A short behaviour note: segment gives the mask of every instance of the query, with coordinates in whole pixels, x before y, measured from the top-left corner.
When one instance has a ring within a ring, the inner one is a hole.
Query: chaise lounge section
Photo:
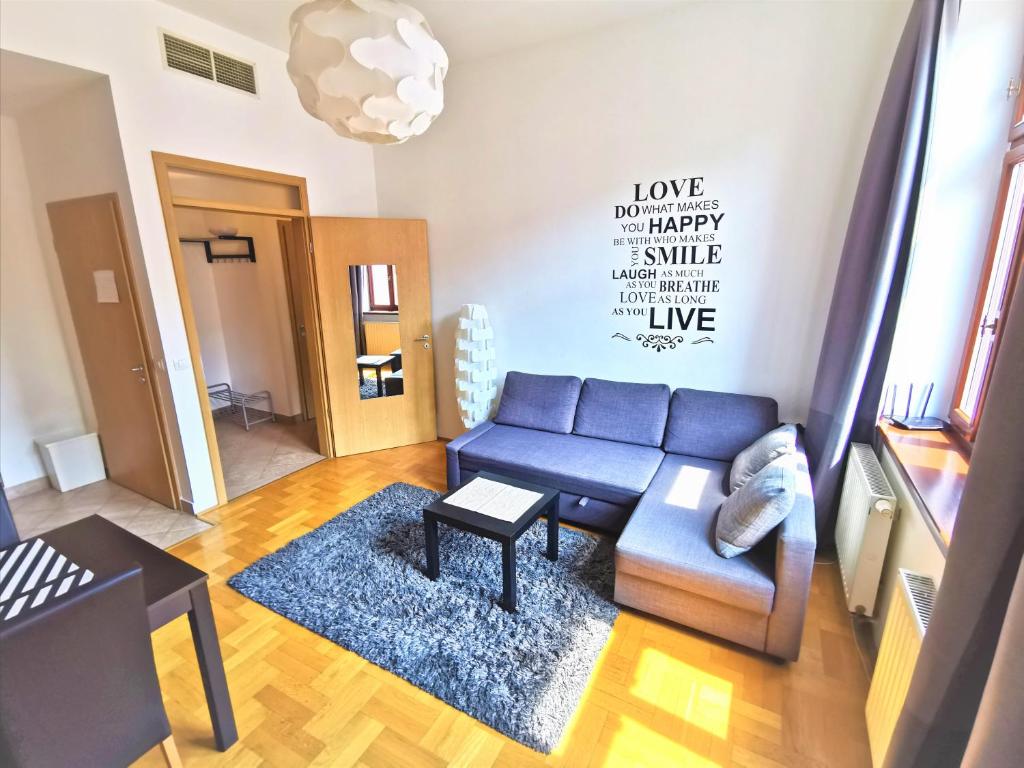
[[[452,489],[478,471],[487,470],[560,489],[562,519],[617,535],[615,601],[778,657],[795,661],[798,655],[816,545],[813,504],[806,454],[798,443],[796,504],[781,525],[750,551],[730,559],[715,551],[715,527],[719,507],[728,495],[729,471],[737,453],[779,425],[777,403],[770,398],[682,389],[671,392],[667,386],[509,372],[497,416],[450,442],[447,447],[448,486]]]

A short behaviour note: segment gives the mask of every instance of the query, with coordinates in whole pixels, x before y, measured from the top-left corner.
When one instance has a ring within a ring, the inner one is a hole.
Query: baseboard
[[[41,477],[12,486],[5,486],[4,490],[7,497],[10,500],[29,495],[52,487],[47,476]]]

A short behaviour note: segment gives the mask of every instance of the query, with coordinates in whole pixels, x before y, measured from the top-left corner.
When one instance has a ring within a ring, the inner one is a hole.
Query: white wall
[[[288,416],[300,413],[302,408],[285,277],[276,220],[272,218],[178,209],[175,215],[181,235],[209,236],[209,228],[235,227],[241,235],[253,236],[256,255],[256,263],[208,263],[202,244],[185,244],[184,253],[188,266],[190,294],[197,323],[207,384],[226,382],[242,392],[271,391],[276,413]]]
[[[0,115],[0,266],[0,471],[7,486],[14,486],[45,476],[45,471],[35,447],[35,439],[60,433],[85,431],[86,421],[61,328],[48,270],[33,214],[33,207],[18,128],[14,118]]]
[[[949,58],[940,71],[940,81],[929,165],[917,223],[917,236],[887,378],[906,392],[906,384],[913,382],[918,393],[929,380],[936,384],[927,415],[948,417],[986,250],[1014,101],[1005,97],[1008,79],[1019,76],[1024,49],[1024,3],[1007,0],[962,0],[959,22]],[[905,394],[900,396],[897,411],[905,409]],[[915,412],[922,403],[915,394]]]
[[[97,430],[97,420],[53,241],[46,205],[53,201],[115,192],[119,201],[130,263],[139,285],[143,287],[138,296],[143,318],[143,330],[150,347],[149,369],[161,391],[163,401],[172,403],[172,395],[167,377],[163,370],[163,353],[154,304],[148,290],[147,267],[144,261],[129,183],[119,140],[119,131],[108,78],[97,75],[94,79],[77,86],[55,98],[18,114],[16,119],[22,135],[26,168],[33,199],[33,210],[45,260],[50,270],[56,308],[88,429]],[[185,488],[183,496],[189,500],[189,477],[176,422],[167,423],[174,464]]]
[[[653,382],[775,396],[786,419],[805,419],[837,262],[867,139],[907,6],[901,3],[683,3],[669,13],[452,68],[446,86],[446,110],[425,135],[404,145],[374,149],[380,214],[428,220],[437,357],[439,431],[444,437],[460,433],[451,366],[455,318],[462,303],[485,303],[495,328],[498,368]],[[659,352],[642,348],[631,337],[647,326],[610,316],[622,285],[611,281],[612,268],[622,266],[622,249],[615,247],[614,205],[629,201],[633,183],[692,176],[704,176],[707,196],[721,200],[723,248],[716,343]],[[631,341],[611,338],[625,329]]]
[[[182,243],[182,250],[193,315],[200,344],[200,354],[205,379],[208,385],[231,381],[231,370],[213,270],[206,260],[205,251],[201,245]]]
[[[182,437],[193,502],[199,511],[217,503],[199,404],[154,176],[151,151],[158,150],[304,176],[308,182],[311,212],[315,215],[375,215],[376,201],[371,148],[341,138],[302,111],[285,70],[286,54],[193,16],[151,0],[128,2],[44,2],[4,1],[0,48],[52,60],[109,75],[129,185],[162,344],[169,363],[167,374]],[[261,94],[256,98],[163,68],[159,46],[160,28],[202,42],[255,63]]]

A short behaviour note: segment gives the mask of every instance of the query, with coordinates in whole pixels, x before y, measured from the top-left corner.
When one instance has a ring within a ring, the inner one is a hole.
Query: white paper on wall
[[[119,297],[114,270],[94,270],[93,275],[96,292],[96,297],[97,303],[119,303]]]

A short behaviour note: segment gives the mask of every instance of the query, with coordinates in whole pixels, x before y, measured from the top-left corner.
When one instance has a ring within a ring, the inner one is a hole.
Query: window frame
[[[1010,138],[1012,144],[1024,138],[1024,65],[1022,65],[1022,74],[1015,80],[1011,80],[1008,89],[1008,95],[1012,94],[1012,90],[1015,81],[1017,90],[1013,117],[1011,121]]]
[[[398,311],[398,302],[395,287],[395,266],[391,264],[383,265],[379,264],[367,265],[367,281],[369,304],[369,311],[378,312],[394,312]],[[387,303],[378,303],[375,296],[372,269],[382,267],[386,270],[388,289]]]
[[[1007,316],[1021,277],[1022,264],[1024,260],[1024,221],[1019,225],[1007,277],[1005,292],[1000,314],[993,329],[992,345],[973,417],[969,418],[960,405],[971,369],[972,354],[977,341],[995,261],[1007,205],[1014,166],[1024,162],[1024,135],[1014,138],[1019,129],[1024,134],[1024,125],[1018,120],[1024,101],[1019,97],[1010,133],[1011,143],[1003,159],[998,192],[992,218],[984,263],[965,341],[953,399],[950,406],[949,420],[952,427],[966,442],[968,447],[973,445],[984,408],[991,376],[997,359]]]

